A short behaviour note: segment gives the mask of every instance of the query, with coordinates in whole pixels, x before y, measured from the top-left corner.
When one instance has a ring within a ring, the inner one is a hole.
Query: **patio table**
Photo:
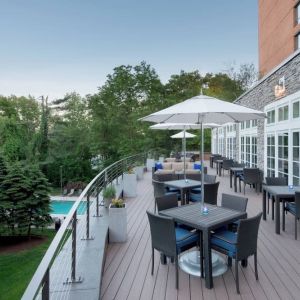
[[[234,191],[237,192],[237,179],[238,175],[242,173],[243,172],[243,168],[241,167],[231,167],[230,170],[230,188],[232,188],[232,177],[234,177]]]
[[[300,192],[300,187],[291,188],[288,186],[273,186],[263,185],[262,190],[263,188],[263,199],[262,203],[263,207],[263,220],[266,220],[266,198],[267,194],[274,197],[275,201],[275,232],[280,235],[280,200],[283,199],[289,199],[293,200],[295,196],[295,191]]]
[[[210,289],[213,287],[212,270],[212,261],[210,241],[211,239],[211,231],[224,225],[227,225],[239,219],[246,218],[248,213],[244,212],[241,212],[221,207],[205,204],[208,209],[208,214],[201,214],[201,203],[197,203],[195,204],[187,205],[161,211],[160,214],[164,216],[172,217],[175,222],[187,225],[194,228],[198,229],[201,233],[202,239],[201,244],[204,249],[204,253],[205,283],[206,287]],[[203,274],[202,269],[200,274]]]
[[[178,180],[168,181],[164,182],[165,186],[180,189],[181,193],[181,205],[182,205],[186,204],[185,197],[189,190],[197,187],[201,187],[201,181],[198,181],[189,179],[185,180],[186,179],[180,179],[182,180]]]

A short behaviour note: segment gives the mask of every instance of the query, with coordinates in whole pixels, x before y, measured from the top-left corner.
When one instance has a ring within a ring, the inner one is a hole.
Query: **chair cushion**
[[[174,174],[175,173],[174,170],[168,169],[159,169],[153,174]]]
[[[194,163],[190,163],[190,162],[186,164],[186,168],[189,169],[194,169]]]
[[[163,169],[163,166],[161,162],[156,162],[155,165],[155,170],[162,169]]]
[[[201,187],[197,187],[199,188],[194,188],[190,191],[193,193],[197,194],[201,193]]]
[[[175,229],[176,239],[176,243],[177,249],[180,249],[190,244],[194,244],[198,242],[199,240],[199,234],[196,232],[190,232],[190,231],[180,227],[176,227]]]
[[[194,163],[194,169],[196,170],[200,170],[201,172],[201,164]]]
[[[168,170],[172,170],[172,163],[168,162],[166,163],[162,163],[163,169]]]
[[[172,163],[172,169],[175,171],[182,171],[184,168],[184,164],[180,162],[176,162]]]
[[[175,162],[176,158],[165,158],[165,161],[168,162]]]
[[[189,196],[189,200],[192,202],[197,202],[201,201],[201,193],[190,193]]]
[[[286,207],[285,209],[294,215],[296,214],[296,209],[295,202],[288,202],[286,203]]]
[[[218,231],[213,234],[211,238],[211,244],[213,248],[214,245],[225,250],[230,257],[231,257],[235,256],[236,250],[237,234],[231,231],[225,230],[221,231]]]
[[[172,187],[167,187],[167,191],[170,192],[176,193],[180,193],[180,189]]]
[[[186,174],[200,174],[200,171],[195,169],[186,169]]]

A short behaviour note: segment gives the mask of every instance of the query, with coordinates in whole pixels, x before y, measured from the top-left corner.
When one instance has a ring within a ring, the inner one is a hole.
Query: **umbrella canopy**
[[[199,95],[179,103],[157,112],[151,114],[145,117],[140,120],[158,123],[186,123],[195,124],[212,123],[223,124],[231,122],[240,122],[249,120],[265,118],[265,113],[239,105],[203,95]]]
[[[203,123],[211,123],[224,124],[232,122],[239,122],[256,119],[263,119],[267,117],[263,112],[255,110],[239,105],[224,101],[211,97],[203,95],[199,95],[154,113],[140,119],[140,120],[158,123],[182,123],[201,124],[201,161],[202,171],[204,167],[203,163],[204,159],[203,155],[204,151],[203,142]],[[201,194],[202,202],[202,211],[204,214],[204,172],[201,172],[202,176],[201,177],[202,190]]]
[[[171,138],[179,139],[188,138],[193,138],[197,136],[188,132],[186,132],[182,131],[178,133],[171,136]]]
[[[150,126],[150,129],[161,130],[178,130],[185,129],[192,130],[201,129],[201,125],[200,124],[182,123],[161,123],[157,124]],[[221,126],[221,125],[214,123],[205,123],[207,124],[203,124],[203,128],[213,128]]]

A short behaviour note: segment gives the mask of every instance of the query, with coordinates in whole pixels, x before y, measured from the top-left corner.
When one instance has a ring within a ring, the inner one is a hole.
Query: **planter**
[[[152,167],[154,167],[154,163],[155,165],[154,160],[155,159],[150,159],[148,158],[146,163],[147,169],[147,171],[152,171]]]
[[[162,156],[159,157],[159,162],[164,162],[164,159],[166,159]]]
[[[109,242],[116,243],[121,242],[125,242],[127,239],[127,212],[126,203],[124,208],[117,208],[111,207],[110,203],[109,210]]]
[[[107,208],[109,208],[110,204],[111,204],[112,198],[103,198],[104,203],[104,207]]]
[[[137,177],[135,173],[132,174],[124,173],[123,180],[123,188],[124,196],[127,197],[136,197],[137,193]]]
[[[134,170],[138,180],[142,180],[144,175],[144,166],[138,166],[134,168]]]

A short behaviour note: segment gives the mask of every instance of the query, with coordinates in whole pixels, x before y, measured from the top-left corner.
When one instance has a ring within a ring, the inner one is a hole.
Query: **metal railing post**
[[[46,272],[43,278],[44,286],[43,284],[42,293],[42,300],[49,300],[50,298],[50,290],[49,288],[50,284],[49,271],[49,267],[48,267]]]
[[[71,275],[72,281],[75,281],[76,275],[76,238],[77,220],[77,209],[74,213],[72,223],[72,270]]]
[[[101,213],[100,215],[99,212],[99,196],[100,192],[99,187],[98,185],[96,189],[96,195],[97,193],[96,198],[96,215],[93,216],[95,217],[102,217]]]
[[[84,238],[81,239],[83,240],[92,240],[95,238],[91,237],[90,236],[90,231],[89,233],[90,229],[90,194],[88,191],[87,195],[87,199],[86,206],[87,207],[86,212],[86,237]]]

